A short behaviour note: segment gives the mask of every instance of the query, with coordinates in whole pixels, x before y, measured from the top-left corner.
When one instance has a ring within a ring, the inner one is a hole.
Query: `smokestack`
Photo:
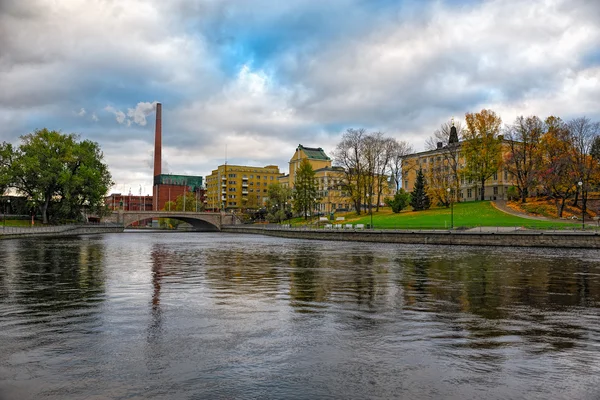
[[[160,185],[160,181],[162,158],[162,107],[161,103],[157,103],[156,106],[155,139],[154,154],[154,170],[153,203],[153,208],[155,212],[159,210]]]
[[[156,103],[156,112],[155,135],[154,158],[154,177],[161,175],[162,151],[162,117],[161,113],[162,111],[162,107],[161,103]]]

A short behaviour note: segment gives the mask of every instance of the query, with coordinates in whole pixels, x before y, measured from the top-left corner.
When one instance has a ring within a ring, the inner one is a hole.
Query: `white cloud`
[[[77,115],[80,116],[85,116],[86,112],[87,111],[83,108],[82,107],[78,113],[77,111]]]
[[[151,102],[153,103],[145,102],[141,102],[137,104],[136,109],[128,108],[127,116],[131,119],[137,124],[142,126],[146,126],[146,116],[150,115],[150,114],[154,113],[156,106],[157,102]]]
[[[91,117],[92,121],[97,122],[99,121],[99,119],[96,114],[95,112],[93,113],[92,113]]]

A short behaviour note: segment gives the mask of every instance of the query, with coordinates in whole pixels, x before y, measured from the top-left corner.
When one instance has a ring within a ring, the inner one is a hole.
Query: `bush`
[[[507,195],[509,200],[514,200],[512,201],[519,199],[519,192],[517,187],[515,186],[510,186],[507,191]]]
[[[385,199],[385,204],[391,207],[391,208],[394,213],[398,213],[409,205],[410,201],[410,194],[403,190],[405,189],[400,189],[395,195],[393,199]]]

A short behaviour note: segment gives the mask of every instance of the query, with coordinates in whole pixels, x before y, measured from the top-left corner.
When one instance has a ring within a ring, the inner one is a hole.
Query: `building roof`
[[[322,148],[313,148],[305,147],[300,144],[299,143],[297,150],[303,150],[306,155],[308,159],[319,160],[329,160],[331,159],[327,156]]]
[[[318,172],[327,171],[344,172],[344,167],[334,166],[333,167],[327,166],[328,167],[321,168],[314,171],[315,173]]]

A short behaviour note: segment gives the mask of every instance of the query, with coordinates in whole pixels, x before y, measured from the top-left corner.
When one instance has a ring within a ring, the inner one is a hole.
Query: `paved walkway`
[[[565,222],[565,220],[558,219],[545,217],[541,216],[533,216],[529,214],[523,212],[517,211],[511,208],[506,204],[506,200],[497,200],[491,202],[493,206],[499,210],[509,214],[523,218],[535,220],[546,221],[550,221]]]

